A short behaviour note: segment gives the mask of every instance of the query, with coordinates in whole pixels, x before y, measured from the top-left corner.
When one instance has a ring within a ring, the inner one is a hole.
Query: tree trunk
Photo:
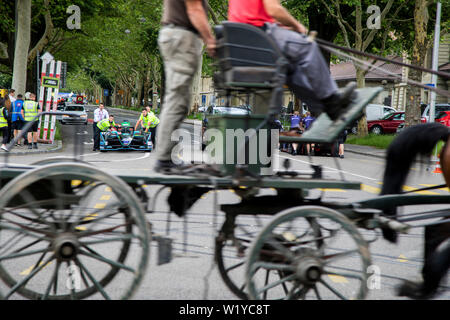
[[[365,86],[365,77],[366,71],[362,68],[355,64],[356,73],[357,87],[360,88],[364,88]],[[360,137],[364,137],[368,135],[368,131],[366,115],[364,115],[358,122],[358,136]]]
[[[428,1],[424,0],[415,0],[414,20],[415,38],[413,48],[413,53],[411,61],[413,65],[422,66],[424,65],[428,44],[427,33],[427,28],[429,16],[428,15]],[[421,123],[420,122],[421,116],[420,112],[421,94],[421,88],[414,86],[409,86],[407,97],[407,101],[405,109],[405,125],[406,127]],[[421,83],[422,81],[422,73],[421,71],[410,69],[409,76],[411,80]]]
[[[31,0],[17,0],[17,31],[15,48],[13,73],[12,88],[16,90],[17,94],[24,94],[26,87],[27,71],[28,53],[30,45],[31,31]]]

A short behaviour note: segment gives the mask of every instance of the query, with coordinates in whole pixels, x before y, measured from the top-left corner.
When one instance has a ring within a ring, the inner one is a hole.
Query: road
[[[225,215],[220,211],[215,221],[213,200],[216,195],[220,204],[238,203],[239,198],[235,193],[228,191],[220,191],[215,194],[211,192],[203,196],[190,210],[185,221],[173,214],[170,215],[170,236],[173,240],[174,258],[169,264],[157,265],[157,247],[154,241],[151,245],[151,257],[148,269],[134,299],[149,299],[156,300],[203,299],[206,292],[208,299],[223,300],[233,300],[238,298],[226,286],[221,279],[217,268],[213,266],[214,237]],[[152,175],[155,162],[155,153],[123,152],[112,152],[108,153],[92,152],[92,125],[86,126],[63,126],[62,131],[65,146],[60,153],[9,157],[12,163],[25,165],[51,157],[69,157],[74,155],[74,144],[78,139],[81,143],[80,159],[111,174]],[[372,264],[379,268],[381,275],[380,287],[369,291],[368,299],[403,299],[395,295],[395,287],[400,283],[399,278],[408,279],[415,279],[419,277],[422,265],[423,245],[422,228],[414,228],[409,234],[400,236],[398,244],[392,244],[381,238],[371,245]],[[336,169],[336,159],[329,157],[313,157],[312,161],[323,166],[325,178],[343,179],[362,183],[362,190],[343,190],[339,189],[311,190],[309,196],[316,197],[322,194],[324,200],[331,201],[353,202],[375,197],[380,191],[384,166],[383,160],[347,152],[344,159],[337,159],[341,169]],[[443,183],[443,177],[426,170],[426,166],[414,165],[408,179],[406,188],[416,188]],[[166,198],[169,191],[164,191],[156,201],[155,212],[146,216],[153,225],[153,231],[163,235],[168,222]],[[289,159],[291,163],[291,170],[307,171],[310,167],[308,156],[292,156],[281,152],[280,160]],[[262,214],[259,221],[249,217],[242,217],[237,223],[252,227],[252,233],[258,230],[257,223],[267,223],[271,218]],[[351,279],[344,277],[330,277],[330,283],[345,291]],[[135,122],[138,114],[132,114],[114,110],[117,123],[125,119]],[[443,288],[444,292],[437,299],[450,299],[450,285],[447,278]],[[417,212],[434,208],[437,206],[415,206],[401,213]],[[194,135],[191,125],[183,126],[192,133],[192,140],[197,146],[200,138]],[[233,249],[226,252],[227,259],[239,261]],[[16,265],[17,274],[29,269],[30,265]],[[448,190],[435,190],[422,193],[429,194],[448,194]],[[147,193],[152,196],[156,191],[156,186],[145,186]],[[121,287],[121,283],[118,279],[109,285],[112,289]],[[367,239],[373,237],[373,233],[362,230],[362,234]],[[273,194],[274,190],[265,190],[264,194]],[[240,277],[242,268],[238,268],[236,277]],[[17,294],[12,299],[22,299]],[[103,194],[98,193],[99,201]],[[349,266],[353,263],[349,257]],[[91,298],[102,298],[98,295]]]

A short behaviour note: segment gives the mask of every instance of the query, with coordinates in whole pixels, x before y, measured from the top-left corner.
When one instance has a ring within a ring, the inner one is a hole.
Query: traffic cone
[[[443,173],[441,169],[439,156],[438,154],[438,158],[435,170],[434,169],[433,173],[437,173],[441,174]]]

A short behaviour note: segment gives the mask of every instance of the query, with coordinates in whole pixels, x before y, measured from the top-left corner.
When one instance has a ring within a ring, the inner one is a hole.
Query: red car
[[[450,127],[450,111],[440,111],[436,116],[435,122],[438,122],[443,124],[449,127]]]
[[[383,118],[379,120],[368,121],[367,123],[369,132],[375,134],[392,133],[396,133],[397,127],[402,123],[404,123],[405,117],[405,112],[395,112],[387,115]]]

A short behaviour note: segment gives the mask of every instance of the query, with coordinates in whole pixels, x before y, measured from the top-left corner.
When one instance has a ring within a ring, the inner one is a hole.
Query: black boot
[[[336,93],[322,101],[325,106],[325,111],[331,120],[334,121],[338,119],[345,111],[356,95],[355,91],[356,87],[356,82],[350,82],[346,87],[337,91]]]

